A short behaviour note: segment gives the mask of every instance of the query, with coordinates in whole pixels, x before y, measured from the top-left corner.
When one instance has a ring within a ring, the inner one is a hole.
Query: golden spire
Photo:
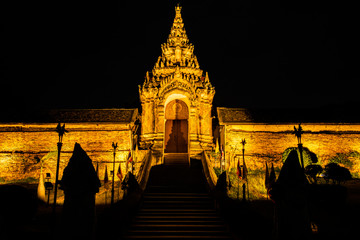
[[[174,72],[176,66],[183,67],[182,71],[183,73],[187,67],[186,74],[194,74],[201,78],[202,71],[199,66],[196,56],[193,54],[194,46],[190,43],[185,30],[183,20],[181,15],[181,11],[182,7],[178,4],[175,8],[175,17],[170,32],[167,42],[161,45],[162,55],[158,60],[155,65],[153,73],[161,75],[167,75]]]
[[[175,8],[175,17],[167,41],[161,45],[162,54],[157,59],[152,70],[146,73],[145,80],[142,86],[139,86],[139,92],[141,101],[143,102],[147,99],[157,99],[158,102],[163,100],[166,93],[170,92],[175,89],[187,92],[192,100],[199,99],[202,101],[211,101],[215,93],[215,88],[211,85],[208,74],[204,72],[200,68],[198,60],[194,53],[194,46],[190,43],[185,30],[183,20],[181,14],[182,7],[178,4]]]
[[[181,11],[182,7],[178,4],[179,5],[175,6],[175,16],[174,20],[169,37],[167,42],[172,46],[176,46],[178,45],[183,46],[187,45],[189,41],[185,30],[183,20],[181,15]]]
[[[194,46],[190,43],[185,30],[183,20],[181,14],[182,7],[178,4],[175,8],[175,17],[167,41],[161,45],[162,54],[158,58],[151,73],[147,74],[145,78],[144,86],[155,86],[157,87],[164,86],[173,80],[182,81],[186,83],[190,83],[196,87],[207,88],[212,87],[207,76],[206,87],[205,85],[205,73],[200,68],[198,60],[194,53]]]

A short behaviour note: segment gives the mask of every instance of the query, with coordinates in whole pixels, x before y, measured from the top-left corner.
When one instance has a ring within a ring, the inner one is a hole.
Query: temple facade
[[[201,70],[198,60],[194,53],[194,46],[190,43],[184,27],[183,20],[181,14],[181,8],[179,5],[175,7],[175,17],[167,42],[161,45],[162,55],[159,56],[152,71],[147,72],[143,85],[139,86],[140,101],[142,106],[141,125],[141,134],[140,138],[142,147],[150,146],[161,155],[165,156],[165,160],[177,155],[177,159],[181,154],[184,159],[189,159],[190,156],[194,157],[203,151],[211,149],[213,145],[212,122],[211,111],[213,98],[215,93],[215,89],[210,82],[208,73]]]
[[[75,142],[79,142],[98,168],[100,179],[104,179],[106,169],[112,169],[113,155],[112,142],[118,143],[115,169],[121,168],[124,173],[128,170],[127,161],[130,152],[134,159],[134,169],[139,171],[144,152],[151,149],[156,158],[156,164],[171,163],[187,163],[191,157],[196,158],[204,151],[213,156],[212,161],[213,166],[219,166],[218,154],[221,147],[226,170],[233,168],[242,155],[241,142],[244,137],[247,141],[245,155],[249,172],[263,172],[265,163],[274,164],[276,169],[281,169],[283,152],[288,148],[297,146],[297,141],[293,133],[293,127],[299,123],[259,119],[247,109],[218,107],[215,116],[212,116],[212,103],[215,91],[210,81],[208,73],[202,70],[194,53],[194,46],[190,43],[184,27],[180,6],[176,6],[174,20],[167,41],[161,45],[161,53],[152,70],[146,72],[144,82],[139,87],[141,110],[135,109],[71,109],[55,110],[43,115],[39,122],[22,122],[0,123],[0,183],[37,181],[41,172],[55,174],[58,138],[55,128],[58,122],[65,123],[68,132],[64,137],[60,166],[60,176],[71,155]],[[360,123],[317,122],[304,122],[303,145],[316,154],[322,167],[331,162],[337,162],[349,168],[354,177],[360,177]],[[217,126],[212,126],[213,118],[217,118],[218,122]]]

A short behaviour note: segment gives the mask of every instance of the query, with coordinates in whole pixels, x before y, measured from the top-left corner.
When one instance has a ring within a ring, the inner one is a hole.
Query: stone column
[[[147,100],[146,102],[142,104],[142,140],[146,141],[150,140],[153,136],[154,130],[154,102],[150,100],[151,101]]]
[[[200,135],[201,135],[199,110],[197,106],[193,105],[190,108],[189,125],[189,129],[190,149],[190,155],[193,157],[198,154],[202,152],[202,149],[200,143]]]
[[[154,143],[154,148],[162,152],[163,150],[164,132],[165,117],[164,106],[165,105],[161,104],[155,107],[155,120]]]
[[[210,103],[206,102],[201,102],[200,105],[199,109],[199,113],[200,119],[199,118],[200,124],[200,130],[199,139],[201,143],[202,148],[205,149],[211,148],[213,144],[212,124],[211,111],[212,106]]]

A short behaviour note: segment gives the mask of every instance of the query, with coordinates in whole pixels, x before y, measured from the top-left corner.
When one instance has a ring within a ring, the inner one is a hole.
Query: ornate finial
[[[118,144],[113,142],[112,145],[112,146],[114,150],[115,152],[118,146]]]
[[[58,134],[59,136],[59,143],[62,143],[62,139],[64,134],[68,132],[65,128],[65,122],[62,127],[59,122],[55,130]]]
[[[297,138],[298,142],[298,144],[301,144],[301,136],[303,132],[303,130],[301,126],[301,122],[298,127],[297,129],[294,125],[294,133]]]
[[[244,149],[246,142],[245,138],[243,139],[242,139],[241,143],[243,146]]]
[[[176,7],[175,5],[176,16],[174,17],[181,17],[181,12],[182,6],[181,8],[180,3],[178,3]]]
[[[205,81],[205,82],[209,82],[209,79],[208,72],[206,72]]]

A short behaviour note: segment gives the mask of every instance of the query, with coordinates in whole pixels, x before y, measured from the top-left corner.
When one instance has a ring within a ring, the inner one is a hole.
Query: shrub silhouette
[[[312,182],[316,184],[317,182],[317,177],[323,170],[323,168],[319,165],[313,164],[315,165],[310,165],[306,166],[305,170],[305,174],[309,177]]]
[[[339,184],[343,181],[349,180],[353,178],[352,177],[349,170],[347,168],[339,166],[337,163],[330,163],[325,166],[325,178],[334,180],[333,181],[333,183],[337,183]]]
[[[312,165],[313,164],[318,163],[318,159],[316,154],[312,152],[306,147],[304,147],[302,153],[304,162],[304,166]],[[282,155],[282,162],[284,163],[288,156],[292,151],[296,151],[300,158],[300,153],[298,148],[296,147],[290,147],[285,150]]]

